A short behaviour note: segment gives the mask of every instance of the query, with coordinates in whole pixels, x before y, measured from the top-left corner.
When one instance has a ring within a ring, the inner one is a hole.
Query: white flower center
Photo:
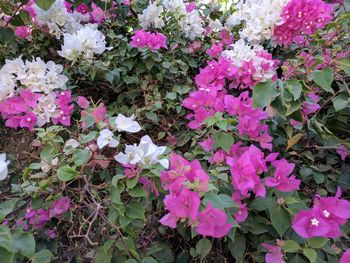
[[[320,222],[315,218],[312,218],[311,221],[311,225],[314,226],[318,226]]]
[[[326,218],[329,218],[330,214],[327,210],[324,210],[323,213]]]

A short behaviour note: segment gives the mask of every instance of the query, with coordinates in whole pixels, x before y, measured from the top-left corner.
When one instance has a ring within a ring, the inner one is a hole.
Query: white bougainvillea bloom
[[[238,25],[243,21],[245,22],[243,28],[240,32],[240,37],[249,41],[249,42],[256,43],[271,39],[275,26],[281,23],[281,16],[282,10],[289,0],[248,0],[244,2],[239,2],[236,6],[237,10],[228,18],[226,22],[226,26],[231,27]]]
[[[62,74],[63,70],[63,66],[50,61],[46,63],[40,58],[37,58],[31,61],[23,61],[21,56],[13,60],[5,60],[5,64],[0,70],[0,101],[4,100],[13,95],[15,95],[19,88],[23,88],[29,89],[33,92],[41,92],[48,94],[58,90],[65,90],[68,79],[65,75]]]
[[[109,147],[114,148],[118,146],[119,145],[119,141],[115,138],[113,132],[107,129],[103,129],[105,130],[100,131],[100,134],[98,138],[97,139],[97,144],[99,148],[100,149],[101,149],[108,145]]]
[[[214,19],[216,20],[210,20],[209,25],[210,29],[214,32],[220,32],[223,28],[222,24],[219,19]]]
[[[46,26],[49,28],[49,32],[54,35],[59,39],[63,33],[74,33],[82,27],[82,23],[86,23],[91,19],[89,14],[84,15],[77,12],[71,12],[73,13],[68,12],[65,6],[65,0],[56,0],[51,6],[48,10],[44,10],[35,5],[34,5],[36,13],[36,21],[42,26]]]
[[[186,6],[182,0],[163,0],[163,4],[164,8],[168,10],[168,11],[175,12],[181,14],[185,14],[186,12]]]
[[[6,161],[6,155],[7,154],[4,153],[0,154],[0,180],[3,180],[7,178],[8,174],[8,166],[10,162],[8,161]]]
[[[142,14],[139,14],[138,17],[141,27],[146,30],[150,28],[161,29],[165,24],[161,16],[161,15],[163,11],[163,7],[161,6],[157,6],[156,3],[150,3],[148,7],[142,11]]]
[[[169,164],[169,162],[167,159],[163,159],[159,160],[158,157],[163,154],[166,150],[166,146],[158,146],[153,143],[151,139],[147,134],[146,136],[142,137],[140,142],[139,147],[143,152],[143,157],[140,162],[147,164],[151,164],[160,163],[163,167],[168,168]]]
[[[116,161],[117,161],[122,164],[130,164],[134,165],[140,162],[143,157],[143,152],[136,144],[134,145],[126,145],[125,148],[125,153],[119,153],[114,157]]]
[[[118,115],[115,120],[116,129],[120,132],[123,131],[134,133],[138,132],[142,129],[138,122],[134,120],[136,116],[132,115],[131,117],[127,117],[122,114],[118,114]]]
[[[202,24],[202,20],[198,11],[196,10],[191,11],[193,12],[187,13],[180,19],[179,23],[180,29],[184,32],[185,36],[191,40],[193,40],[198,37],[202,36],[205,30]]]
[[[86,59],[92,59],[95,54],[101,54],[107,50],[113,49],[106,47],[105,37],[102,32],[99,31],[96,24],[90,24],[86,25],[75,33],[71,34],[64,34],[64,43],[61,48],[63,49],[57,53],[69,60],[73,61],[77,59],[82,56]]]
[[[130,164],[134,165],[140,163],[150,165],[160,163],[163,167],[168,168],[170,162],[166,159],[158,160],[159,156],[165,153],[166,147],[162,146],[158,146],[153,143],[150,137],[147,135],[142,137],[140,141],[139,145],[126,145],[125,153],[119,153],[115,156],[115,160],[122,164]]]

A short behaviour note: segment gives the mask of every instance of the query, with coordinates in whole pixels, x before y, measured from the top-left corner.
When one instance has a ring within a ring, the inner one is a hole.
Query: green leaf
[[[299,244],[296,241],[292,240],[288,240],[284,242],[286,243],[282,246],[283,251],[286,252],[291,253],[296,252],[301,248]]]
[[[11,251],[18,253],[28,258],[32,257],[35,251],[35,241],[33,236],[29,233],[28,233],[21,231],[15,231],[12,236],[12,239],[10,245]]]
[[[344,93],[339,94],[339,95],[332,99],[333,105],[335,109],[335,111],[339,111],[345,109],[349,104],[349,95],[345,93]]]
[[[152,257],[145,257],[144,259],[143,257],[142,263],[159,263]]]
[[[326,91],[334,94],[334,92],[332,88],[331,89],[331,85],[333,81],[333,70],[330,68],[326,68],[324,69],[315,71],[311,76],[311,79],[319,86],[324,90]]]
[[[228,242],[229,246],[229,249],[232,255],[236,260],[236,262],[241,262],[245,254],[246,247],[245,238],[239,235],[235,237],[235,241],[233,242],[230,238]]]
[[[285,82],[286,87],[289,92],[293,95],[294,99],[294,101],[298,100],[300,98],[302,90],[302,84],[297,80],[289,80]]]
[[[4,201],[0,203],[0,221],[3,221],[4,218],[14,210],[15,206],[18,201],[18,199],[11,199]]]
[[[143,197],[147,196],[147,194],[145,190],[141,185],[137,185],[137,186],[130,190],[128,192],[131,197]]]
[[[145,220],[145,215],[144,217],[145,210],[142,204],[138,202],[134,201],[133,201],[129,203],[126,208],[126,215],[131,218],[134,219],[138,219]]]
[[[196,245],[196,249],[200,257],[200,261],[202,262],[205,257],[209,254],[212,247],[212,243],[206,238],[202,238],[204,239],[199,240],[197,244]]]
[[[238,208],[237,204],[235,203],[231,197],[225,194],[218,194],[220,195],[213,193],[207,193],[204,198],[204,203],[207,205],[210,201],[214,207],[219,209],[232,208]]]
[[[89,161],[90,157],[90,151],[86,149],[82,149],[75,151],[72,157],[73,162],[74,160],[75,165],[79,167],[85,164]]]
[[[343,60],[341,60],[340,63],[342,68],[347,75],[350,76],[350,61],[345,59]]]
[[[107,249],[104,249],[104,247],[100,247],[96,252],[95,256],[94,257],[94,262],[103,263],[111,263],[113,250],[111,248]]]
[[[312,263],[316,262],[317,256],[317,254],[315,250],[310,248],[304,248],[303,250],[303,254],[309,259],[310,263]]]
[[[319,237],[313,237],[315,238],[311,238],[307,240],[308,246],[312,248],[319,249],[323,247],[327,242],[328,240],[327,238]]]
[[[134,177],[130,179],[127,180],[126,184],[128,189],[132,189],[133,188],[137,185],[139,178],[137,175],[136,177]]]
[[[14,261],[14,253],[13,253],[2,247],[0,247],[0,253],[1,263],[13,263]]]
[[[218,147],[222,148],[224,150],[228,153],[229,153],[230,149],[234,142],[234,138],[230,134],[221,132],[222,133],[218,133],[214,135],[213,136],[215,141]]]
[[[60,167],[58,170],[58,177],[61,181],[66,182],[71,180],[77,177],[78,176],[78,172],[74,169],[71,167],[67,165],[67,166]]]
[[[56,0],[36,0],[36,5],[40,8],[46,11],[47,10],[48,10],[55,1]]]
[[[255,199],[251,202],[249,207],[254,210],[261,211],[268,210],[273,203],[271,198],[267,197],[265,198],[257,198]]]
[[[282,207],[281,206],[277,206],[270,214],[270,219],[273,226],[281,237],[282,236],[285,232],[290,226],[290,218],[288,212]]]
[[[36,253],[35,253],[32,259],[32,263],[50,263],[53,256],[52,252],[46,249],[44,249],[40,251]]]
[[[13,30],[12,30],[8,28],[0,28],[0,43],[12,42],[15,39]]]
[[[259,83],[253,87],[253,105],[254,107],[263,108],[271,104],[272,101],[279,95],[280,95],[280,91],[276,89],[276,85],[270,80],[266,81],[268,82]]]

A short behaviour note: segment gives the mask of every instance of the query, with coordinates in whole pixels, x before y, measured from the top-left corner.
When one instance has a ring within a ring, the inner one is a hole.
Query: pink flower
[[[347,249],[341,257],[339,263],[349,263],[350,261],[350,249]]]
[[[317,29],[324,28],[326,24],[330,22],[332,18],[333,5],[327,4],[321,0],[291,0],[283,9],[281,17],[282,19],[282,23],[276,26],[274,30],[274,35],[275,39],[278,44],[289,45],[299,37],[302,35],[309,35],[315,33]]]
[[[203,141],[198,143],[204,150],[204,151],[209,152],[212,148],[215,142],[214,141],[211,136],[207,136],[209,137],[207,139]]]
[[[155,33],[147,32],[143,30],[137,30],[132,38],[131,45],[132,47],[139,48],[147,47],[151,49],[153,51],[155,51],[161,48],[167,48],[166,41],[167,40],[166,36],[160,33],[156,32]]]
[[[167,226],[171,228],[175,228],[177,227],[177,223],[179,219],[180,218],[176,216],[176,215],[172,213],[169,213],[167,214],[160,219],[159,221],[162,225]]]
[[[328,237],[327,235],[332,228],[332,226],[320,215],[320,211],[318,207],[314,207],[314,208],[308,211],[303,210],[296,214],[292,221],[292,227],[295,232],[299,235],[304,238],[319,237]]]
[[[337,149],[336,151],[340,156],[342,161],[346,161],[344,160],[348,157],[346,156],[349,156],[350,152],[344,145],[340,145]]]
[[[89,12],[88,7],[85,3],[81,3],[78,7],[75,8],[75,11],[82,14],[87,14]]]
[[[200,198],[198,194],[198,193],[191,191],[184,187],[178,195],[172,194],[166,196],[164,200],[165,208],[168,210],[174,215],[180,218],[187,218],[191,221],[189,222],[194,222],[196,219],[198,214],[198,210],[200,205]]]
[[[275,187],[278,191],[285,192],[290,192],[295,190],[299,190],[299,187],[301,182],[299,179],[295,179],[295,176],[288,176],[293,172],[295,165],[296,164],[288,163],[285,159],[281,159],[281,160],[274,161],[271,163],[274,168],[275,166],[274,178],[268,177],[266,178],[265,182],[267,186],[271,187]]]
[[[214,155],[209,158],[209,162],[212,164],[218,164],[222,163],[226,160],[227,154],[224,150],[219,150],[215,152]]]
[[[31,131],[33,130],[35,125],[37,121],[37,119],[36,115],[32,112],[28,112],[23,116],[22,116],[19,122],[19,126],[22,128],[27,128]]]
[[[247,205],[241,202],[241,198],[242,198],[239,193],[240,192],[237,192],[232,195],[232,198],[234,201],[239,207],[239,211],[233,214],[234,219],[235,219],[238,224],[244,222],[248,217],[248,212]]]
[[[191,3],[187,3],[186,6],[186,12],[189,13],[193,11],[196,7],[196,3],[194,2],[189,2]]]
[[[270,252],[265,255],[265,262],[268,263],[284,263],[283,256],[281,249],[279,246],[274,246],[266,243],[262,243],[261,246],[268,250]]]
[[[218,55],[220,55],[223,49],[223,44],[221,43],[217,43],[219,44],[213,44],[211,48],[207,50],[206,49],[206,54],[214,58],[215,57]]]
[[[227,216],[225,212],[219,209],[212,207],[212,204],[209,202],[206,208],[200,212],[198,217],[199,221],[198,225],[196,228],[196,232],[201,235],[206,236],[214,237],[215,238],[219,238],[223,237],[228,234],[232,227],[232,224],[228,223],[227,220]]]
[[[89,105],[89,101],[85,98],[87,97],[82,96],[78,96],[77,104],[83,109],[89,108],[88,107]]]
[[[92,110],[91,114],[94,119],[96,123],[101,123],[99,122],[104,121],[106,113],[106,108],[102,102],[100,105]]]
[[[105,19],[106,18],[104,13],[103,10],[94,3],[91,3],[92,12],[90,12],[90,15],[92,19],[92,21],[99,24],[103,22]]]
[[[63,197],[59,199],[54,201],[51,212],[57,217],[59,217],[63,214],[70,209],[70,199],[67,197]]]
[[[190,43],[188,47],[189,51],[190,54],[195,52],[201,48],[201,42],[199,41],[195,41],[191,43]]]
[[[19,26],[17,27],[16,27],[15,31],[15,35],[18,37],[23,39],[28,38],[31,36],[32,32],[32,28],[29,26]]]
[[[54,229],[49,229],[45,231],[45,233],[49,238],[54,239],[58,236],[58,234],[56,230]]]
[[[49,221],[51,218],[50,213],[51,212],[43,209],[40,209],[37,211],[37,215],[35,227],[39,228],[43,227],[45,223]]]

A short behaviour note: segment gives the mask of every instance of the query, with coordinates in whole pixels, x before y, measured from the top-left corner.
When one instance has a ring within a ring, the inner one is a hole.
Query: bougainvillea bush
[[[142,1],[116,0],[0,0],[0,262],[94,262],[98,263],[125,262],[131,263],[240,262],[295,263],[350,262],[350,87],[350,4],[340,0],[262,0],[228,1],[209,0],[193,1],[174,0]]]

